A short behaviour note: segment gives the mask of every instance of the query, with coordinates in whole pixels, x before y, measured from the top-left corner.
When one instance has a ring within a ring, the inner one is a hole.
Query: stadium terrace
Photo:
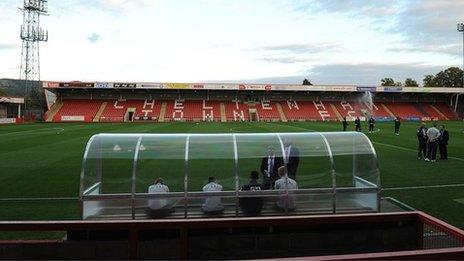
[[[459,111],[463,110],[463,101],[458,99],[463,92],[464,88],[450,88],[366,86],[340,85],[312,85],[221,83],[155,83],[75,82],[43,82],[48,111],[45,116],[46,122],[121,122],[144,121],[166,122],[173,121],[215,121],[219,122],[238,121],[342,121],[344,117],[351,122],[357,117],[364,121],[371,117],[379,121],[388,121],[398,117],[404,120],[428,121],[433,120],[457,120]]]

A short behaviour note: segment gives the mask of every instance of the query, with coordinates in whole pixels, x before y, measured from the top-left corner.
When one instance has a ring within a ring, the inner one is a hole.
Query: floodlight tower
[[[20,37],[22,41],[21,63],[20,70],[20,79],[25,80],[25,96],[26,102],[27,105],[29,81],[36,81],[40,80],[40,65],[39,46],[39,42],[44,42],[48,41],[48,31],[47,31],[40,27],[40,15],[47,15],[47,4],[48,0],[23,0],[23,7],[18,8],[22,11],[23,17],[23,23],[20,32]]]
[[[464,86],[464,23],[458,23],[457,26],[457,30],[463,34],[463,69],[462,67],[463,71],[463,88]]]

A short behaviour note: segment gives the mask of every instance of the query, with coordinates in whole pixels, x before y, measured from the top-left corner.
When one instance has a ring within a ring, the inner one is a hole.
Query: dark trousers
[[[447,159],[447,145],[445,144],[439,144],[440,158],[441,159]]]
[[[355,127],[355,131],[361,132],[361,125],[356,125]]]
[[[343,131],[346,131],[347,130],[347,126],[345,125],[343,125]]]
[[[438,142],[436,141],[432,141],[434,142],[428,142],[427,151],[427,158],[431,160],[436,160],[437,148]]]
[[[374,124],[369,124],[369,132],[375,131],[374,130]]]
[[[418,154],[418,158],[426,158],[427,156],[427,142],[425,141],[419,141]]]
[[[395,126],[394,131],[395,134],[398,134],[399,132],[399,126]]]

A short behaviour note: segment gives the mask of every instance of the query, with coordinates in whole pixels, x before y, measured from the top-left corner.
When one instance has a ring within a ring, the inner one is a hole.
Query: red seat
[[[95,116],[101,105],[103,101],[99,100],[63,100],[63,104],[59,111],[56,114],[53,119],[54,122],[69,121],[80,121],[91,122]]]

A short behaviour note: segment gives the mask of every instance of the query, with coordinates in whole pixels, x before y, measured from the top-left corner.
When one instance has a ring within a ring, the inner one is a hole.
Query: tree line
[[[464,74],[463,70],[458,67],[450,67],[442,71],[441,71],[434,75],[425,75],[422,81],[424,87],[463,87],[463,80]],[[414,87],[418,87],[419,85],[417,81],[411,78],[407,78],[404,82],[396,81],[392,78],[386,78],[381,79],[381,86],[395,86]],[[313,85],[306,77],[303,81],[302,85]]]

